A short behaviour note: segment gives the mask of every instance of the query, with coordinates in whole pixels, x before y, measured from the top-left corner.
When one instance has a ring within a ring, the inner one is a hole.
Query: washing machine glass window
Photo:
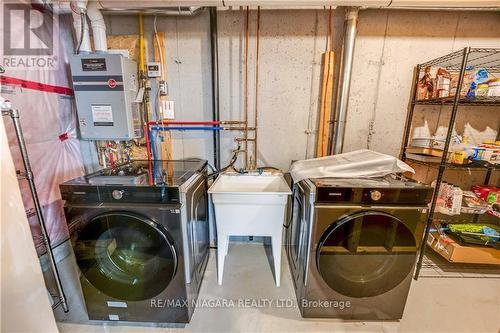
[[[161,293],[167,286],[175,274],[177,263],[175,250],[164,229],[153,221],[137,214],[126,212],[113,212],[94,217],[80,232],[75,242],[75,254],[81,271],[93,286],[109,296],[119,299],[130,301],[135,301],[149,299]]]
[[[413,268],[417,249],[417,243],[411,230],[400,220],[394,216],[387,213],[375,211],[365,211],[346,216],[332,223],[327,229],[321,238],[317,248],[317,267],[322,277],[329,287],[346,296],[353,297],[369,297],[382,294],[394,288],[404,280]]]

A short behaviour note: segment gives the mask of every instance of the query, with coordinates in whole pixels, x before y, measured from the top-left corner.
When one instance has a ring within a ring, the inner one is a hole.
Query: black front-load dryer
[[[89,318],[93,320],[109,320],[163,323],[187,323],[192,315],[208,258],[208,222],[206,168],[205,161],[156,161],[152,171],[147,161],[138,161],[112,169],[108,169],[61,184],[61,191],[66,203],[65,211],[70,230],[76,261],[81,274],[80,281]]]
[[[299,308],[303,317],[316,317],[364,320],[394,320],[402,317],[414,269],[418,251],[421,245],[427,213],[427,204],[431,198],[432,190],[429,186],[407,180],[389,177],[374,179],[306,179],[294,185],[294,215],[288,228],[287,251]]]

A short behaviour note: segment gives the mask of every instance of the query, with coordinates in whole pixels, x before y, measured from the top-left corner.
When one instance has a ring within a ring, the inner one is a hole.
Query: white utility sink
[[[215,212],[217,230],[218,256],[218,285],[222,284],[224,260],[228,250],[229,236],[270,236],[272,240],[272,248],[274,261],[276,284],[279,288],[280,282],[281,248],[282,228],[285,216],[285,210],[288,198],[291,193],[290,188],[282,175],[255,175],[221,174],[208,191],[212,196]]]

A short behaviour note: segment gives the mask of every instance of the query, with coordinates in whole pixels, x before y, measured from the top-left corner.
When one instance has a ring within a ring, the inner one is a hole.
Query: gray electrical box
[[[124,141],[142,137],[142,127],[140,115],[140,103],[135,101],[138,90],[137,63],[119,54],[104,54],[72,55],[70,63],[81,138],[87,140],[115,140]]]

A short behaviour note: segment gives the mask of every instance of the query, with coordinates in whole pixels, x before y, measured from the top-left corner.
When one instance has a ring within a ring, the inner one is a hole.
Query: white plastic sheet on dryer
[[[414,169],[402,161],[392,156],[365,149],[356,151],[313,159],[303,160],[297,161],[292,164],[290,171],[292,177],[295,183],[307,178],[322,178],[326,177],[345,178],[362,178],[381,177],[389,174],[409,172],[414,173]]]

